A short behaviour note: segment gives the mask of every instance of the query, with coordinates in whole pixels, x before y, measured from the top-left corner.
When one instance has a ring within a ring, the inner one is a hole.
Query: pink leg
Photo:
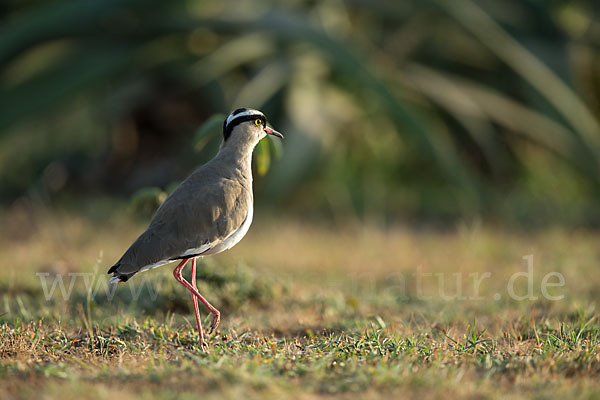
[[[196,296],[192,293],[191,295],[194,307],[194,310],[197,324],[197,328],[199,333],[200,341],[201,346],[204,347],[203,333],[199,311],[199,307]],[[191,262],[191,285],[197,289],[196,282],[196,259],[192,257]]]
[[[192,258],[192,280],[193,284],[191,284],[184,279],[182,275],[182,270],[189,259],[185,259],[174,269],[173,274],[175,278],[191,292],[192,296],[200,300],[209,310],[213,316],[211,322],[210,334],[218,327],[220,320],[220,312],[213,306],[199,293],[195,284],[195,258]],[[204,349],[205,345],[203,339],[203,335],[199,316],[198,305],[196,299],[194,299],[194,307],[196,315],[201,344]]]

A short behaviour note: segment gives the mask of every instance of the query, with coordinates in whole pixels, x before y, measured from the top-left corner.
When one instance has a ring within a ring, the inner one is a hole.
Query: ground
[[[442,398],[454,397],[481,398],[592,398],[600,396],[600,329],[596,307],[600,277],[596,270],[600,254],[597,232],[550,227],[534,230],[511,230],[473,222],[443,227],[417,227],[394,223],[358,223],[321,225],[305,220],[259,215],[246,238],[230,252],[203,260],[198,273],[200,291],[223,313],[219,330],[208,338],[210,354],[200,352],[189,293],[171,277],[172,265],[148,271],[113,289],[105,272],[144,228],[144,222],[125,213],[52,211],[13,206],[1,215],[0,264],[0,399],[43,398],[51,399],[178,398],[283,398],[353,397]],[[211,316],[201,307],[205,328]]]

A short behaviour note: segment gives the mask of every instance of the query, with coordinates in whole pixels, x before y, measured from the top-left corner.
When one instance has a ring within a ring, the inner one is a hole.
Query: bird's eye
[[[260,126],[262,123],[263,122],[259,119],[257,119],[254,121],[255,125]]]

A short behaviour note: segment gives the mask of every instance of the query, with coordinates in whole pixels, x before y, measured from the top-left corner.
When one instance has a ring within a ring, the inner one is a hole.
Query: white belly
[[[247,216],[241,226],[227,237],[220,243],[214,247],[206,251],[201,254],[202,256],[216,254],[231,248],[239,242],[245,236],[249,229],[252,222],[253,216],[253,205],[250,205]]]

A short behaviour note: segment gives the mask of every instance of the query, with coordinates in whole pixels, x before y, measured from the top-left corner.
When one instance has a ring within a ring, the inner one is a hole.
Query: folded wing
[[[215,247],[241,226],[252,206],[252,193],[245,187],[228,178],[216,179],[205,171],[198,170],[183,182],[167,199],[156,212],[146,231],[141,234],[120,259],[108,272],[113,274],[112,282],[127,280],[137,272],[164,264],[177,259],[198,255]]]

